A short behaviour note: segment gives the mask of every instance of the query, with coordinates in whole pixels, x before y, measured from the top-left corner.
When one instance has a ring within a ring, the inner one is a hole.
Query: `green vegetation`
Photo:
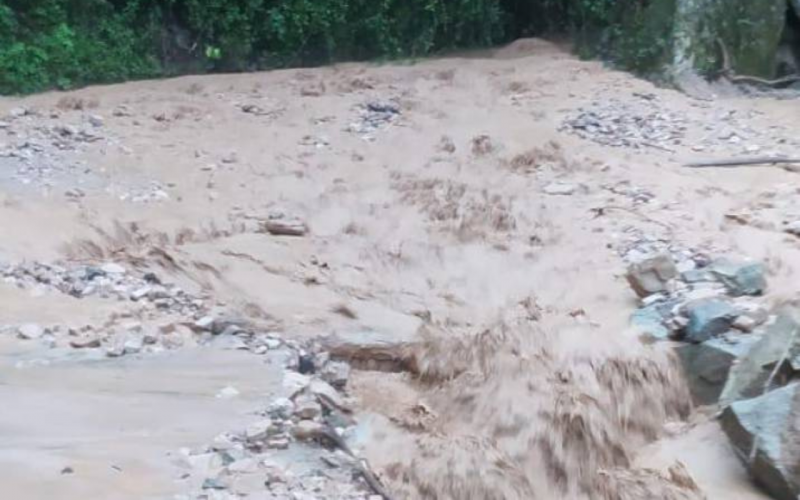
[[[339,60],[355,60],[422,56],[447,49],[489,46],[517,36],[572,29],[579,24],[602,22],[614,0],[0,0],[0,93],[21,93],[146,77],[208,71],[238,71],[289,66],[321,64]]]
[[[334,61],[423,56],[449,49],[491,46],[520,36],[534,36],[549,32],[574,34],[582,53],[593,56],[600,55],[624,67],[645,73],[656,72],[674,58],[677,5],[696,3],[725,4],[722,0],[0,0],[0,94],[23,93],[140,78],[212,71],[238,71],[328,63]],[[762,50],[747,52],[748,61],[760,61]],[[737,13],[750,3],[745,0],[735,0]],[[730,36],[737,41],[747,40],[751,32]],[[746,50],[734,45],[744,58]],[[766,44],[774,45],[773,36]]]

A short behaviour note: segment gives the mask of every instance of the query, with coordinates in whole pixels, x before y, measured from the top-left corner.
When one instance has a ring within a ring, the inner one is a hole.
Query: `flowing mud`
[[[795,295],[800,246],[784,227],[800,218],[795,173],[775,167],[700,170],[681,167],[687,161],[746,154],[795,153],[798,103],[761,98],[697,100],[571,56],[567,49],[540,40],[522,40],[503,49],[404,65],[345,64],[320,69],[178,78],[0,100],[0,223],[4,229],[0,252],[7,285],[1,290],[4,333],[0,350],[0,390],[8,408],[0,418],[0,479],[11,498],[367,498],[374,493],[359,478],[347,496],[319,486],[294,495],[259,472],[242,488],[205,481],[180,464],[181,450],[202,447],[221,433],[249,425],[296,377],[251,337],[243,346],[225,329],[201,335],[186,329],[207,309],[233,315],[253,330],[302,345],[324,345],[331,355],[349,357],[354,369],[344,392],[355,401],[355,425],[343,437],[370,465],[393,499],[462,500],[497,499],[761,499],[707,410],[695,408],[669,343],[645,342],[628,321],[639,302],[624,277],[627,255],[667,244],[706,253],[738,253],[766,262],[770,276],[767,305]],[[337,469],[320,459],[321,446],[292,443],[289,450],[273,449],[262,454],[296,471]],[[143,348],[113,350],[120,328],[131,319],[162,333]],[[70,277],[110,262],[129,271],[97,292],[90,279]],[[52,327],[55,334],[21,341],[11,331],[27,322]],[[56,265],[56,282],[32,263]],[[154,275],[172,287],[154,294]]]

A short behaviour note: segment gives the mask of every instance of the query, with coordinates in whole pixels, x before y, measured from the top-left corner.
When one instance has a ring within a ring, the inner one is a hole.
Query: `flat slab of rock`
[[[671,256],[667,254],[661,254],[641,260],[630,265],[626,276],[629,283],[639,297],[646,297],[649,295],[667,290],[667,283],[678,276],[678,271]]]
[[[396,372],[409,370],[411,366],[412,349],[417,341],[416,337],[412,337],[366,330],[336,333],[321,340],[322,347],[330,354],[331,358],[346,361],[352,366],[359,369]]]
[[[720,419],[722,427],[748,468],[752,477],[758,483],[777,500],[796,500],[800,494],[800,384],[795,383],[755,398],[735,402],[725,409]]]

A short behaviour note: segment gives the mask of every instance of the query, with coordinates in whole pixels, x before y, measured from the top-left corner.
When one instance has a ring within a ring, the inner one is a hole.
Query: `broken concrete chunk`
[[[722,427],[748,468],[751,475],[759,484],[777,500],[796,500],[800,494],[800,429],[797,424],[800,420],[800,384],[795,383],[754,398],[735,402],[725,409],[720,419]]]
[[[720,282],[724,284],[731,295],[735,296],[750,295],[762,295],[766,288],[765,270],[763,264],[755,262],[725,258],[721,258],[714,261],[711,265],[710,269]]]
[[[649,295],[667,290],[667,286],[668,281],[677,277],[678,273],[677,269],[670,255],[666,254],[660,254],[631,264],[628,269],[627,276],[628,281],[639,297],[645,297]]]
[[[693,302],[687,306],[686,310],[689,322],[686,329],[686,340],[696,343],[700,343],[726,332],[731,328],[734,321],[738,315],[738,310],[730,303],[723,300],[711,299]]]

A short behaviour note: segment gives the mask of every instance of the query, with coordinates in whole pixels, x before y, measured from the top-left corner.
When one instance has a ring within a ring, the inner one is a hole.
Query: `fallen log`
[[[717,160],[701,161],[688,163],[683,166],[693,168],[718,167],[734,167],[745,166],[764,165],[791,164],[800,163],[800,158],[782,157],[752,157],[748,158],[737,158]]]

